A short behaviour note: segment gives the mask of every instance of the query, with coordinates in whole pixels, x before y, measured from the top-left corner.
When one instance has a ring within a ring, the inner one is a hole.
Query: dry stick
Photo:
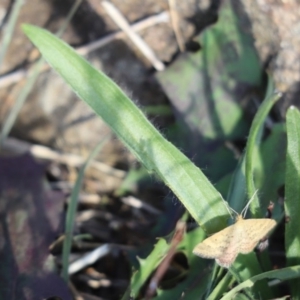
[[[80,166],[84,163],[86,159],[78,155],[72,154],[63,154],[53,150],[45,146],[35,144],[31,144],[14,138],[7,138],[4,142],[3,146],[3,150],[15,153],[24,153],[28,152],[33,156],[37,158],[42,159],[54,161],[74,167]],[[124,178],[126,174],[124,171],[115,169],[103,163],[97,161],[93,161],[90,166],[108,175],[114,176],[120,178]]]
[[[184,40],[181,33],[180,28],[180,21],[177,10],[176,4],[176,0],[169,0],[169,6],[170,12],[171,22],[179,48],[181,52],[184,52],[185,50],[185,45]]]
[[[134,32],[127,21],[116,7],[111,3],[107,1],[102,1],[102,5],[106,11],[107,13],[112,19],[125,33],[137,47],[141,52],[150,62],[157,71],[162,71],[165,67],[163,63],[158,59],[154,53],[139,35]]]
[[[162,262],[157,269],[149,284],[148,289],[146,293],[146,300],[150,300],[154,295],[158,286],[159,283],[166,272],[176,251],[176,249],[178,245],[182,240],[186,229],[186,223],[181,220],[177,222],[174,235],[172,239],[170,248],[166,256]]]
[[[123,203],[128,205],[139,209],[143,209],[152,214],[159,215],[161,214],[161,211],[152,206],[151,205],[144,202],[137,198],[132,196],[127,196],[129,197],[125,197],[121,198],[121,200]]]
[[[84,55],[85,55],[92,51],[104,46],[105,45],[111,42],[116,39],[126,37],[126,33],[122,31],[118,31],[118,32],[110,34],[98,40],[99,41],[92,42],[84,46],[77,48],[76,50],[79,54]],[[151,16],[141,21],[134,23],[131,27],[132,30],[137,32],[160,23],[167,23],[169,20],[169,13],[165,11],[163,12],[153,16]]]
[[[109,43],[117,39],[126,37],[126,35],[123,31],[119,31],[108,35],[96,41],[90,43],[86,45],[76,48],[77,52],[82,55],[86,55],[92,51],[104,46]],[[156,15],[147,18],[141,21],[135,23],[131,26],[132,30],[136,31],[140,31],[144,29],[155,25],[161,23],[167,23],[169,20],[169,16],[168,12],[163,12]],[[30,74],[28,69],[22,69],[0,77],[0,89],[11,84],[19,81]],[[45,64],[40,71],[45,71],[50,68],[48,64]]]
[[[109,244],[103,244],[92,251],[88,253],[87,253],[80,258],[71,263],[70,264],[68,270],[68,274],[71,275],[93,264],[98,260],[103,257],[109,254],[113,250],[111,250],[113,246]]]

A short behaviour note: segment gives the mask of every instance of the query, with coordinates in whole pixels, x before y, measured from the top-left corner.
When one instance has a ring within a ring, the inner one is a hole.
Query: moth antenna
[[[241,213],[241,214],[243,217],[244,218],[245,218],[247,211],[251,203],[254,199],[258,191],[258,188],[254,193],[253,195],[244,208]]]
[[[232,213],[233,211],[237,216],[239,215],[234,209],[229,206],[228,202],[223,199],[223,196],[222,199],[226,208],[230,215],[233,220],[234,218],[234,217]]]

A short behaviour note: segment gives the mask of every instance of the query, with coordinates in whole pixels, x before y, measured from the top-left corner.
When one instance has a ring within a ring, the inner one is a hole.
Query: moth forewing
[[[266,237],[269,232],[275,227],[276,221],[269,219],[250,219],[244,220],[240,214],[237,218],[236,223],[212,235],[199,244],[194,248],[193,253],[204,258],[214,258],[219,265],[228,268],[232,264],[239,253],[245,254],[250,252],[255,248],[259,241]]]
[[[193,253],[201,257],[206,258],[216,258],[220,256],[225,250],[229,245],[230,239],[229,241],[227,237],[231,235],[234,228],[234,224],[214,234],[207,238],[196,246],[193,251]]]
[[[248,220],[243,220],[243,225],[246,229],[245,233],[248,237],[248,239],[242,239],[242,241],[240,244],[240,253],[246,254],[252,251],[257,245],[260,241],[267,237],[267,236],[270,232],[276,225],[276,221],[272,219],[246,219]]]

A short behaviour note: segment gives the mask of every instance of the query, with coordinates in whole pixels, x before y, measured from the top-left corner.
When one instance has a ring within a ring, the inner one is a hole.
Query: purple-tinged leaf
[[[47,191],[44,177],[45,173],[45,169],[43,165],[39,164],[29,155],[25,155],[18,157],[0,157],[0,259],[1,263],[0,268],[0,299],[11,299],[26,300],[43,299],[52,296],[58,296],[65,300],[71,298],[66,285],[58,275],[49,261],[49,253],[48,248],[51,243],[57,237],[62,219],[63,198],[60,193]]]

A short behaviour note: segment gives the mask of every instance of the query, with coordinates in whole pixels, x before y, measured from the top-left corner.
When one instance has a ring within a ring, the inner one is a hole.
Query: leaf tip
[[[24,22],[21,26],[22,29],[24,33],[27,33],[30,29],[32,26],[32,25],[25,23]]]

